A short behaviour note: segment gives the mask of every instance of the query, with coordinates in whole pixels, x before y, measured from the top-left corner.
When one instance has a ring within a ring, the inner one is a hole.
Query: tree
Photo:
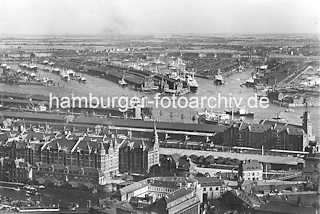
[[[206,162],[209,164],[214,164],[215,163],[215,159],[213,155],[210,155],[206,157]]]
[[[198,162],[200,165],[205,165],[206,163],[205,157],[203,155],[199,157]]]

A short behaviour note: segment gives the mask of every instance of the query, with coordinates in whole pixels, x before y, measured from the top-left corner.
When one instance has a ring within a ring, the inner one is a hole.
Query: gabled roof
[[[302,128],[302,126],[300,125],[294,124],[290,124],[286,122],[276,120],[268,119],[263,119],[265,120],[260,120],[259,124],[262,124],[271,126],[275,128],[281,128],[285,126],[293,127],[298,128]]]
[[[130,147],[128,148],[132,149],[136,149],[140,148],[146,150],[151,150],[153,148],[154,144],[152,141],[143,139],[125,139],[121,144],[120,148]]]
[[[287,126],[283,127],[280,131],[280,133],[285,132],[287,132],[288,135],[301,136],[304,134],[304,130],[302,128],[286,127]]]
[[[198,182],[202,187],[209,186],[222,186],[224,183],[224,181],[216,178],[210,177],[195,177],[196,180],[198,180]]]
[[[149,180],[145,179],[138,182],[135,182],[131,184],[120,189],[120,192],[123,196],[123,194],[127,194],[131,192],[135,191],[147,186],[148,185],[148,181]]]
[[[243,171],[259,170],[262,170],[262,164],[255,160],[246,160],[248,161],[244,161],[242,165],[243,169]]]
[[[268,128],[269,130],[271,126],[262,124],[257,124],[253,123],[255,124],[250,124],[248,127],[249,131],[251,132],[258,133],[262,133],[268,130]]]
[[[193,189],[184,188],[180,188],[182,189],[179,189],[172,193],[167,195],[167,197],[165,199],[166,202],[168,203],[172,202],[189,194],[193,192]]]
[[[62,150],[66,150],[64,151],[70,152],[74,146],[77,142],[78,141],[78,137],[76,137],[68,138],[64,136],[60,138],[55,138],[53,139],[49,142],[45,144],[42,148],[42,150],[47,149]]]

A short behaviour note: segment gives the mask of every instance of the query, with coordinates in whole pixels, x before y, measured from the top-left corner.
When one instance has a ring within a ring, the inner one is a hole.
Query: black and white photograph
[[[320,0],[314,0],[0,0],[0,214],[271,214],[320,214]]]

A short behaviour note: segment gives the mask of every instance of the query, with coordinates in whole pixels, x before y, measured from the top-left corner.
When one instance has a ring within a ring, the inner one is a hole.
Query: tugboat
[[[220,71],[218,71],[218,72],[214,77],[214,83],[217,85],[223,85],[225,83]]]
[[[247,112],[246,109],[242,108],[241,108],[237,110],[233,110],[225,111],[226,114],[230,115],[243,117],[254,118],[254,113],[252,112]]]
[[[247,79],[245,83],[242,84],[245,85],[247,87],[255,87],[255,82],[254,77],[255,76],[251,77],[248,79]]]
[[[126,87],[128,84],[124,79],[123,77],[122,79],[121,79],[118,81],[119,85],[123,86],[121,87]]]

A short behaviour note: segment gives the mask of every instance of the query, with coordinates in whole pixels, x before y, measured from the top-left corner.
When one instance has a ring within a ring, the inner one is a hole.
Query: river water
[[[140,92],[132,90],[129,88],[123,88],[117,84],[105,79],[87,75],[82,75],[87,78],[87,84],[81,84],[76,81],[63,82],[58,75],[40,70],[37,75],[42,78],[47,77],[54,79],[57,82],[59,86],[48,87],[42,86],[18,86],[14,85],[0,84],[0,90],[3,91],[24,93],[49,95],[50,92],[56,96],[69,96],[72,94],[79,96],[84,96],[88,97],[90,93],[95,96],[99,97],[126,96],[130,97],[135,96],[141,97],[145,95],[152,101],[154,94],[144,94]],[[218,97],[218,95],[229,97],[231,96],[238,99],[243,98],[242,106],[246,106],[248,98],[256,93],[254,89],[239,86],[250,76],[251,71],[249,68],[247,71],[240,73],[234,73],[225,79],[226,85],[220,86],[215,85],[212,80],[198,78],[199,88],[196,93],[191,93],[186,95],[187,98],[195,97],[200,99],[202,97]],[[285,112],[286,108],[271,104],[270,104],[268,108],[250,108],[249,111],[255,112],[254,121],[258,122],[262,119],[266,119],[274,117],[278,114],[288,122],[296,124],[301,124],[301,118],[304,108],[295,108],[291,111]],[[161,108],[153,108],[154,118],[161,121],[176,121],[188,123],[192,123],[192,117],[205,108],[209,109],[209,106],[205,102],[205,106],[194,108],[175,108],[171,107],[167,109]],[[313,131],[316,136],[320,136],[320,130],[319,123],[320,115],[319,113],[320,107],[314,107],[310,109]],[[218,108],[212,110],[222,112],[226,109],[222,101],[222,105]],[[15,65],[10,66],[15,68]]]

